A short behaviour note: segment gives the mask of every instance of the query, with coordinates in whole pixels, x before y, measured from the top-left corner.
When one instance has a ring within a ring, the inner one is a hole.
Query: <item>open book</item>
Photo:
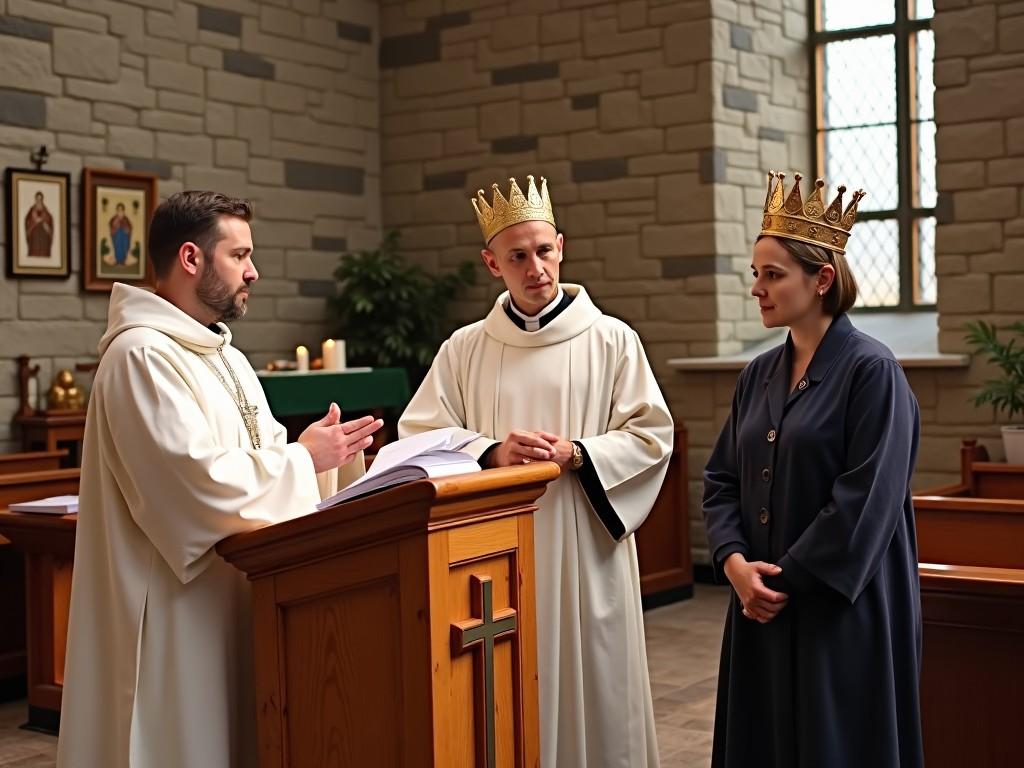
[[[390,487],[430,477],[441,477],[478,471],[480,467],[476,460],[459,450],[481,435],[475,432],[455,427],[448,427],[418,434],[386,445],[380,450],[366,474],[337,493],[319,503],[317,509],[322,510],[352,499]]]
[[[8,506],[10,511],[40,513],[62,515],[78,513],[78,495],[66,495],[52,497],[34,501],[13,503]]]

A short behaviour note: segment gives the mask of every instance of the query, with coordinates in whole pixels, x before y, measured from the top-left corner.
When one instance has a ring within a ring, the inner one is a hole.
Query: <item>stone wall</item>
[[[15,356],[29,352],[41,365],[41,390],[47,388],[55,370],[95,358],[95,347],[105,325],[107,295],[80,290],[79,190],[82,167],[122,169],[156,173],[161,198],[184,188],[211,188],[255,200],[255,261],[260,275],[246,320],[236,325],[236,340],[257,365],[294,349],[296,344],[317,345],[324,331],[324,297],[335,291],[331,273],[343,249],[373,246],[379,241],[378,10],[375,0],[204,0],[201,5],[173,0],[47,0],[0,0],[0,167],[29,167],[28,152],[45,143],[53,157],[45,169],[72,173],[72,277],[65,281],[0,279],[0,452],[17,447],[10,420],[16,405]]]

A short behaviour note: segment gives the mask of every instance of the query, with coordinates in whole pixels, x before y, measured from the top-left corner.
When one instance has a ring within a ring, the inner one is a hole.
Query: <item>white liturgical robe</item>
[[[561,285],[572,301],[537,331],[521,330],[506,313],[507,292],[501,296],[485,319],[456,331],[440,350],[428,374],[399,422],[400,436],[455,424],[484,434],[465,449],[477,457],[514,429],[544,430],[581,443],[586,461],[579,473],[566,470],[542,495],[535,518],[536,573],[541,745],[541,765],[562,768],[639,768],[659,765],[645,647],[634,532],[646,518],[660,490],[672,448],[672,420],[636,333],[621,321],[602,314],[581,286]]]
[[[231,347],[228,327],[210,330],[162,298],[143,290],[115,283],[111,296],[108,328],[100,343],[101,358],[89,403],[84,444],[67,656],[58,756],[60,768],[183,768],[187,766],[246,767],[256,765],[249,584],[244,575],[215,555],[214,544],[228,536],[313,512],[322,495],[335,491],[337,471],[316,476],[310,455],[299,443],[286,444],[285,429],[273,419],[257,377],[243,354]],[[256,406],[261,449],[254,449],[234,397],[202,358],[215,366],[233,390],[233,380],[216,350],[222,350],[250,403]],[[348,482],[362,473],[362,455],[341,471]]]

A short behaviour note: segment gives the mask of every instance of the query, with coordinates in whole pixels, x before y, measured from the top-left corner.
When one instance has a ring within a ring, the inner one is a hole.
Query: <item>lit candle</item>
[[[343,371],[347,368],[345,340],[335,340],[336,345],[334,358],[335,362],[334,370]]]
[[[328,371],[336,370],[336,347],[334,339],[327,339],[322,344],[322,352],[323,370]]]
[[[306,347],[301,345],[296,348],[296,356],[297,370],[301,372],[305,372],[309,370],[309,354]]]

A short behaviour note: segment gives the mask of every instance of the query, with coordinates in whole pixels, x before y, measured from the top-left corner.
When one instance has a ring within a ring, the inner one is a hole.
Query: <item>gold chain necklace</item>
[[[234,385],[234,392],[221,372],[206,356],[192,350],[207,366],[216,376],[235,403],[248,433],[252,447],[258,451],[261,447],[261,440],[257,418],[258,414],[258,406],[249,403],[236,375],[220,347],[216,350]]]

